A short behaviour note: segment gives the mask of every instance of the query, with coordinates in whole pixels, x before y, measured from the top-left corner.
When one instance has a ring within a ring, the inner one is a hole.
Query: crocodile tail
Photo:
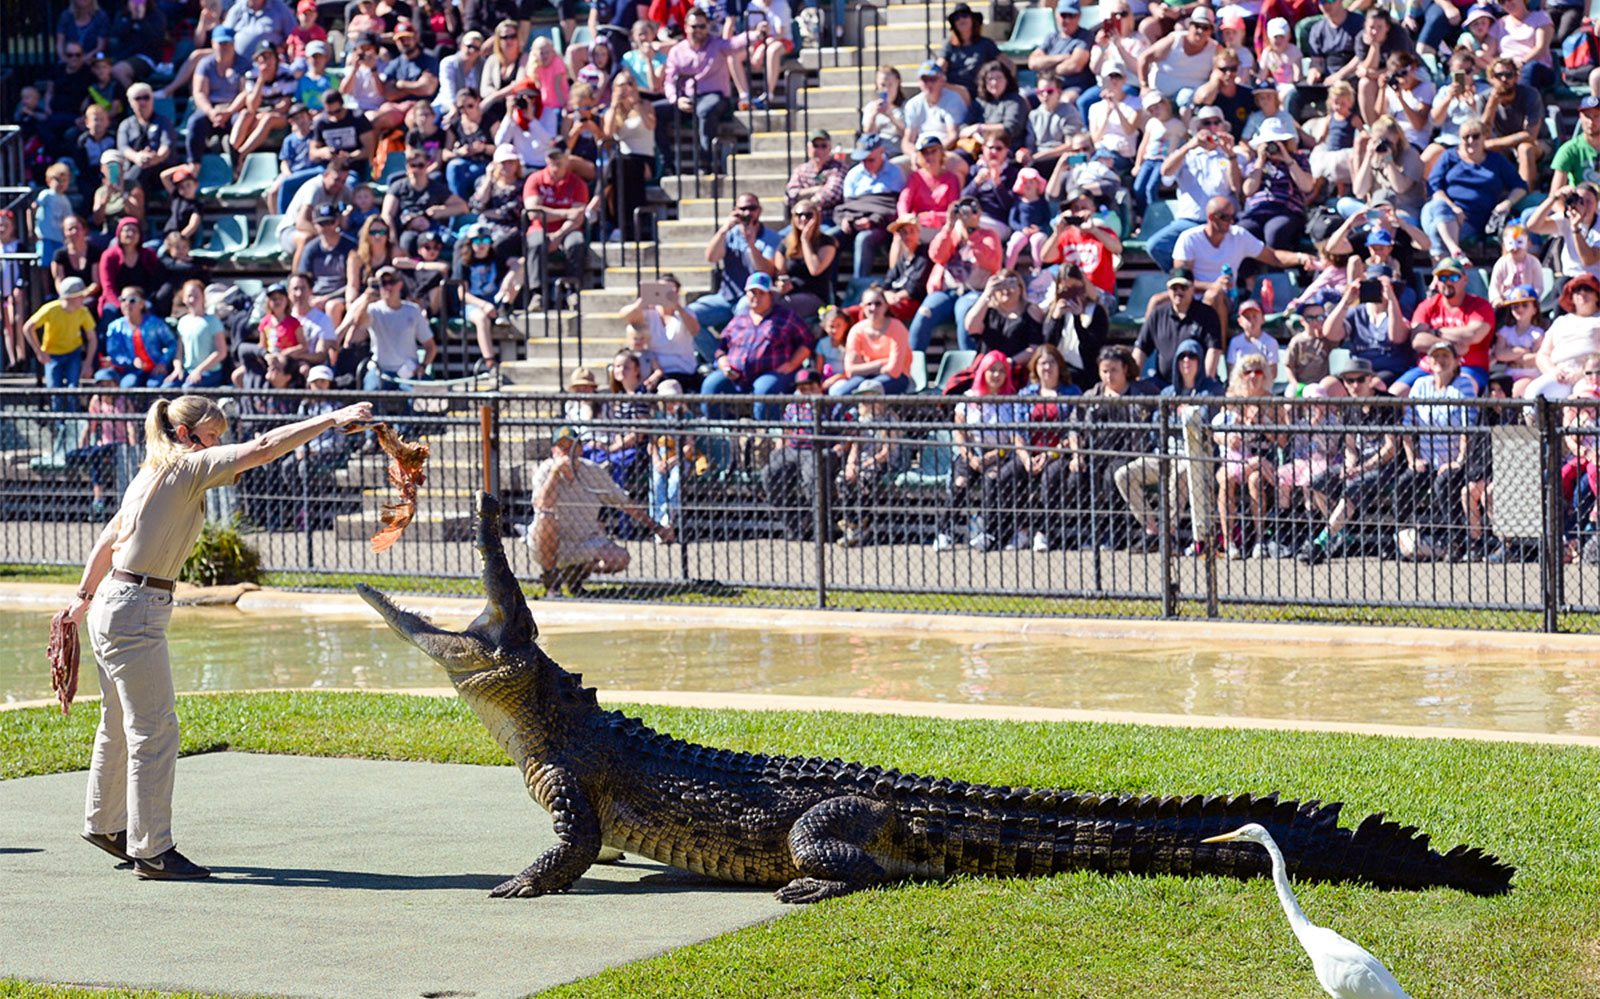
[[[1280,846],[1291,875],[1301,881],[1361,881],[1384,889],[1417,889],[1450,887],[1483,896],[1508,892],[1515,868],[1476,848],[1460,845],[1443,854],[1431,848],[1428,835],[1413,827],[1387,821],[1381,813],[1369,815],[1353,830],[1338,826],[1340,803],[1280,801],[1276,795],[1244,796],[1193,797],[1156,800],[1155,811],[1176,821],[1163,823],[1178,833],[1183,845],[1174,847],[1174,855],[1182,853],[1191,871],[1239,877],[1270,876],[1270,863],[1264,850],[1248,842],[1203,844],[1198,841],[1253,821],[1267,828]]]

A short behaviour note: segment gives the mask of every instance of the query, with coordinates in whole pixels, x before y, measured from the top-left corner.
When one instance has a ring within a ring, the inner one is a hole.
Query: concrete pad
[[[180,759],[175,799],[175,831],[181,851],[214,871],[212,880],[192,883],[145,882],[78,838],[86,776],[80,772],[0,782],[0,884],[0,975],[58,983],[349,999],[417,999],[432,996],[510,999],[775,917],[786,910],[768,891],[739,888],[633,857],[615,865],[596,865],[567,893],[535,899],[491,900],[487,892],[556,842],[547,814],[528,799],[514,768],[219,753]]]

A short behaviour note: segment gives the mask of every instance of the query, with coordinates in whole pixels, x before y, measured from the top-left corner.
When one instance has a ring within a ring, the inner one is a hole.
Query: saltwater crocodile
[[[1201,840],[1253,821],[1269,828],[1301,880],[1356,880],[1387,888],[1449,886],[1480,894],[1507,892],[1514,869],[1477,849],[1460,845],[1445,855],[1429,849],[1427,836],[1372,814],[1353,830],[1338,827],[1339,804],[1285,801],[1269,796],[1137,796],[981,785],[844,762],[735,752],[686,743],[598,705],[593,689],[555,663],[536,643],[537,628],[503,551],[498,502],[479,494],[477,534],[489,605],[462,633],[441,629],[363,584],[359,592],[397,632],[442,665],[456,688],[520,769],[531,797],[551,813],[559,843],[490,893],[495,897],[532,896],[568,889],[608,847],[733,882],[773,887],[782,902],[813,902],[889,881],[955,875],[1040,876],[1079,868],[1113,872],[1262,876],[1270,873],[1264,853],[1250,845],[1202,845]]]

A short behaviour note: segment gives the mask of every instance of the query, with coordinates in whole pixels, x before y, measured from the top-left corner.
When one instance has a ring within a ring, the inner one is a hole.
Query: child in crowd
[[[14,111],[14,122],[20,126],[22,137],[26,140],[36,137],[39,131],[46,123],[49,117],[41,105],[42,95],[35,86],[24,86],[19,91],[19,101]]]
[[[1307,509],[1317,509],[1311,484],[1331,471],[1337,472],[1342,466],[1344,450],[1344,434],[1338,431],[1342,424],[1340,409],[1321,403],[1313,405],[1294,407],[1288,411],[1299,430],[1290,436],[1285,460],[1277,467],[1280,508],[1285,498],[1290,497],[1295,489],[1304,490]],[[1328,398],[1329,392],[1319,384],[1305,386],[1303,399],[1320,400]]]
[[[651,336],[648,327],[630,325],[626,335],[628,349],[636,355],[639,360],[642,383],[646,389],[658,391],[665,375],[651,346]]]
[[[504,273],[492,251],[492,237],[487,227],[475,223],[464,232],[458,246],[453,279],[461,284],[466,317],[475,329],[483,367],[488,371],[500,363],[493,344],[492,329],[500,309],[515,299],[517,288],[516,272],[510,269]]]
[[[1315,183],[1308,202],[1320,201],[1325,187],[1331,183],[1340,197],[1348,194],[1351,181],[1351,160],[1355,136],[1363,125],[1358,113],[1355,88],[1341,79],[1328,88],[1328,114],[1310,123],[1309,132],[1319,143],[1311,151],[1309,162]]]
[[[1494,7],[1475,3],[1468,11],[1462,31],[1456,43],[1455,51],[1467,53],[1472,59],[1477,74],[1486,74],[1494,61],[1499,58],[1499,40],[1503,33],[1499,30],[1499,17]]]
[[[107,509],[106,486],[114,480],[113,460],[119,446],[134,444],[137,424],[134,420],[98,419],[93,418],[135,414],[133,399],[117,391],[120,376],[113,370],[108,368],[97,371],[94,376],[95,394],[90,397],[88,411],[91,418],[87,423],[80,446],[66,455],[67,466],[85,468],[91,479],[93,515],[103,517]]]
[[[1237,308],[1237,317],[1241,331],[1230,340],[1226,353],[1226,361],[1230,371],[1246,356],[1259,355],[1266,361],[1266,380],[1268,387],[1276,383],[1280,347],[1274,337],[1263,330],[1264,314],[1259,303],[1253,299],[1244,299]]]
[[[844,515],[839,525],[843,532],[837,543],[842,547],[858,547],[872,540],[873,511],[880,489],[895,475],[898,431],[874,426],[893,418],[881,383],[868,379],[851,394],[859,402],[854,418],[859,430],[849,443],[837,481],[840,508]]]
[[[694,475],[702,459],[693,436],[687,432],[691,417],[689,409],[681,400],[683,389],[678,380],[669,378],[660,382],[655,393],[662,398],[662,407],[656,419],[667,425],[662,432],[651,435],[647,445],[651,463],[650,514],[658,523],[678,528],[682,522],[681,488],[684,478]]]
[[[559,58],[550,37],[541,35],[531,44],[528,73],[541,102],[541,111],[537,119],[547,132],[554,134],[557,129],[561,110],[567,106],[569,95],[569,83],[564,62]]]
[[[1303,307],[1301,315],[1290,316],[1290,329],[1295,331],[1282,354],[1283,363],[1288,368],[1289,378],[1285,394],[1290,397],[1302,396],[1309,387],[1316,385],[1329,375],[1331,353],[1335,346],[1327,337],[1322,317],[1326,307],[1320,299]]]
[[[821,335],[815,348],[817,359],[817,369],[823,379],[822,386],[824,390],[846,377],[844,366],[844,349],[851,323],[849,316],[835,306],[827,305],[818,312]]]
[[[67,217],[73,214],[71,201],[67,194],[71,184],[72,169],[64,162],[57,162],[48,167],[45,174],[46,185],[34,199],[33,225],[38,259],[41,266],[48,266],[55,253],[66,245],[63,226]]]
[[[1505,227],[1502,244],[1503,253],[1496,261],[1489,278],[1490,302],[1497,309],[1508,304],[1507,298],[1513,290],[1523,286],[1530,287],[1536,300],[1544,293],[1543,271],[1539,260],[1529,252],[1529,234],[1525,226],[1513,224]]]
[[[294,64],[306,58],[308,46],[313,42],[320,41],[326,43],[327,31],[318,24],[318,10],[316,0],[301,0],[296,8],[297,25],[288,35],[285,47],[288,61]]]
[[[381,207],[372,186],[366,183],[359,183],[351,190],[351,206],[345,211],[344,230],[353,237],[359,234],[366,221],[379,213]]]
[[[1143,92],[1142,101],[1147,117],[1143,136],[1136,154],[1133,168],[1135,209],[1137,217],[1141,219],[1148,206],[1161,198],[1160,168],[1164,159],[1182,145],[1187,139],[1185,124],[1175,115],[1172,102],[1158,91],[1151,89]]]
[[[331,428],[296,450],[295,457],[301,478],[344,465],[351,437]],[[326,393],[332,390],[334,371],[326,365],[316,365],[309,369],[306,376],[306,389],[311,392]],[[318,416],[336,411],[341,404],[325,397],[309,397],[300,402],[298,414],[302,419]]]
[[[163,229],[163,234],[182,233],[193,245],[200,230],[203,218],[199,197],[197,170],[192,164],[184,163],[160,171],[160,181],[170,197],[169,217]]]
[[[1291,27],[1285,18],[1278,17],[1270,20],[1267,26],[1268,46],[1262,51],[1257,77],[1261,86],[1275,89],[1281,100],[1286,100],[1303,78],[1303,55],[1293,42]]]
[[[1501,326],[1496,333],[1493,348],[1493,360],[1506,366],[1505,374],[1512,379],[1511,398],[1523,398],[1527,384],[1541,373],[1535,361],[1546,330],[1536,324],[1538,320],[1538,297],[1533,286],[1525,284],[1511,289],[1500,304],[1510,309],[1514,324]]]
[[[1237,75],[1237,83],[1242,87],[1252,87],[1251,81],[1257,77],[1257,62],[1254,56],[1253,48],[1246,40],[1246,21],[1236,13],[1221,17],[1218,26],[1219,44],[1221,48],[1232,49],[1236,54],[1239,64]]]
[[[313,41],[306,46],[305,62],[307,66],[297,81],[294,99],[314,113],[320,113],[323,109],[323,94],[336,85],[327,72],[331,51],[326,41]]]
[[[1024,244],[1029,247],[1031,260],[1035,268],[1041,267],[1043,246],[1049,232],[1051,220],[1051,206],[1044,196],[1045,181],[1039,171],[1030,166],[1019,171],[1012,190],[1019,196],[1011,208],[1009,222],[1012,232],[1007,247],[1004,267],[1014,270]]]
[[[0,259],[0,325],[3,329],[7,366],[21,371],[27,367],[31,357],[21,330],[29,312],[27,305],[27,283],[17,262],[9,259]],[[20,253],[17,221],[10,209],[0,209],[0,254],[12,255]]]
[[[84,111],[84,130],[77,137],[80,176],[91,177],[100,170],[103,153],[117,149],[117,138],[111,127],[111,115],[101,106],[91,103]]]

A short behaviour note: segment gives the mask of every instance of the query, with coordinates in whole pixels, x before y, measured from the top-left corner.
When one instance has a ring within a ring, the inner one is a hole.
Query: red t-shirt
[[[1487,369],[1490,365],[1490,349],[1493,342],[1495,322],[1493,308],[1487,300],[1475,295],[1465,294],[1459,307],[1447,303],[1442,294],[1433,294],[1419,304],[1411,320],[1413,326],[1421,325],[1435,330],[1445,327],[1463,326],[1474,319],[1481,319],[1488,327],[1480,339],[1472,344],[1461,357],[1461,365]]]
[[[1106,293],[1115,293],[1115,272],[1112,253],[1098,240],[1085,234],[1076,225],[1065,229],[1060,242],[1060,260],[1046,258],[1043,262],[1048,265],[1059,263],[1077,263],[1091,282]]]
[[[587,204],[589,193],[586,183],[570,170],[564,179],[558,182],[554,179],[548,166],[529,175],[524,183],[523,196],[524,200],[538,195],[543,206],[558,209],[569,209]],[[532,219],[529,232],[540,231],[545,228],[543,217],[535,214]]]

